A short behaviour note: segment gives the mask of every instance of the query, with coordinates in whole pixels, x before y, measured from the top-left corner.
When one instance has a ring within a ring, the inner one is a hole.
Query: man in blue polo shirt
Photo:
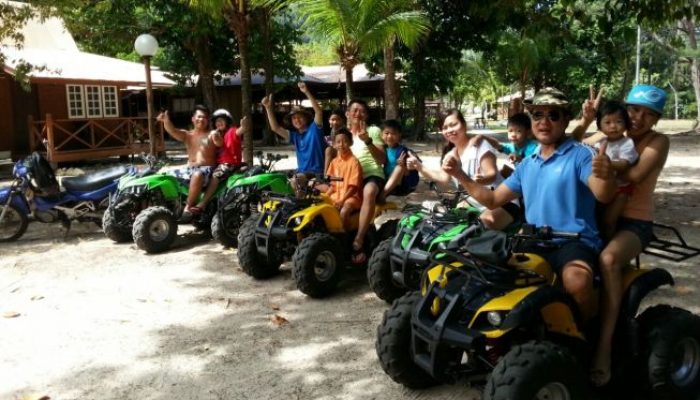
[[[591,148],[578,143],[565,135],[565,130],[572,116],[566,96],[556,89],[543,89],[525,104],[532,119],[533,132],[540,144],[539,151],[525,158],[511,176],[492,192],[468,177],[462,169],[458,158],[450,157],[443,160],[443,170],[457,179],[473,197],[490,209],[494,209],[522,195],[524,200],[527,223],[539,226],[549,226],[556,231],[580,233],[581,240],[567,242],[557,249],[529,248],[528,252],[541,254],[560,275],[564,288],[577,302],[584,320],[594,316],[596,303],[593,294],[593,279],[602,242],[599,237],[595,216],[595,201],[610,202],[617,186],[611,174],[610,161],[603,153],[596,154]]]

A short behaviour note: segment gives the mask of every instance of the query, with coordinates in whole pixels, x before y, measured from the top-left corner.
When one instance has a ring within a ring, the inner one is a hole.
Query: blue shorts
[[[653,223],[650,221],[620,217],[619,216],[616,226],[616,231],[627,231],[632,233],[639,238],[643,250],[654,239],[653,227]]]
[[[202,174],[204,180],[202,186],[207,186],[210,180],[211,174],[214,168],[215,167],[209,166],[188,166],[181,168],[177,169],[170,172],[170,174],[183,181],[189,182],[194,174],[198,173]]]

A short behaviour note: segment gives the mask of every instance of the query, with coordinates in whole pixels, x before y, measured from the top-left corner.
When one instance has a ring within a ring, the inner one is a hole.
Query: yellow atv
[[[317,298],[328,296],[334,291],[341,278],[342,268],[351,264],[352,248],[352,243],[358,229],[359,217],[359,210],[350,217],[350,225],[348,230],[344,229],[340,213],[329,198],[324,196],[324,200],[291,216],[291,219],[300,219],[297,229],[301,229],[315,221],[323,221],[324,229],[313,233],[300,241],[293,256],[293,267],[292,274],[298,289],[306,295]],[[393,236],[399,220],[387,220],[377,231],[372,223],[364,242],[364,250],[368,255],[382,241]],[[396,204],[391,202],[375,205],[372,221],[388,210],[397,208]]]
[[[314,186],[318,184],[325,184],[340,178],[326,177],[318,177],[309,181],[309,185],[305,187],[301,197],[289,195],[268,194],[260,213],[251,215],[241,227],[238,239],[238,253],[239,265],[245,273],[257,279],[267,279],[277,274],[282,263],[293,258],[302,260],[309,251],[298,251],[298,246],[306,237],[316,237],[312,241],[306,242],[305,249],[318,247],[310,244],[318,242],[327,243],[328,236],[334,240],[338,239],[344,234],[339,212],[332,204],[326,195],[322,195]],[[350,260],[350,255],[336,251],[336,256],[343,254],[340,259],[332,258],[332,265],[321,260],[315,265],[319,280],[333,282],[333,289],[338,280],[337,272],[332,271],[342,266],[339,260]],[[381,235],[388,237],[394,234],[396,221],[387,221],[380,230]],[[366,243],[367,251],[370,251],[374,238],[379,234],[371,226]],[[376,215],[389,208],[395,208],[392,202],[377,207]],[[302,271],[294,277],[302,276],[301,280],[306,281],[311,278]]]
[[[508,237],[503,233],[490,231],[467,242],[464,254],[447,251],[435,252],[431,266],[422,277],[421,291],[409,293],[396,300],[385,314],[377,330],[376,349],[382,368],[395,381],[411,388],[422,388],[437,384],[465,379],[469,381],[487,380],[483,398],[496,400],[567,399],[589,399],[588,367],[599,329],[598,323],[582,324],[575,302],[558,287],[558,279],[547,262],[538,255],[514,252],[524,240],[556,246],[563,240],[570,240],[573,235],[553,232],[549,229],[524,226],[524,233]],[[631,267],[624,272],[624,296],[613,348],[613,380],[626,382],[624,398],[640,398],[642,391],[651,392],[655,398],[695,399],[700,389],[700,318],[685,310],[663,305],[654,306],[637,315],[640,303],[648,293],[662,285],[673,284],[672,276],[663,269],[636,269]],[[681,243],[691,252],[685,258],[697,255],[699,250]]]

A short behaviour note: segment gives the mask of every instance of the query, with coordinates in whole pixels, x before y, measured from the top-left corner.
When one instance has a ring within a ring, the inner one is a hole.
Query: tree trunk
[[[385,113],[385,119],[400,119],[399,100],[399,88],[395,76],[395,69],[394,62],[395,58],[394,53],[394,45],[392,40],[392,44],[384,48],[384,64],[385,70],[384,91]]]
[[[241,84],[241,118],[247,117],[252,127],[251,106],[251,97],[252,93],[250,63],[249,56],[250,16],[246,9],[245,0],[239,0],[237,1],[232,1],[233,7],[227,10],[226,16],[229,24],[229,27],[234,33],[238,42],[240,62]],[[249,165],[253,165],[253,134],[252,129],[244,134],[243,149],[243,161]]]
[[[415,102],[414,109],[414,137],[419,141],[425,140],[425,127],[426,123],[425,110],[425,96],[421,93],[416,93],[414,97]]]
[[[694,90],[696,105],[696,122],[694,126],[694,129],[696,133],[700,134],[700,59],[697,57],[691,57],[690,60],[691,80]],[[693,53],[696,53],[698,48],[696,34],[695,35],[696,29],[694,22],[686,18],[680,21],[680,22],[684,31],[688,37],[688,47],[693,50]]]
[[[202,94],[203,103],[213,112],[217,103],[214,80],[214,73],[212,65],[212,58],[208,41],[208,37],[201,37],[197,39],[198,45],[196,49],[197,58],[197,66],[199,77],[199,82]]]
[[[353,84],[353,72],[354,66],[351,62],[343,65],[345,69],[346,83],[346,99],[348,105],[354,97]]]
[[[272,51],[265,51],[263,54],[263,69],[265,76],[264,86],[266,95],[272,94],[274,87],[274,63]],[[270,13],[269,9],[262,9],[260,13],[260,27],[263,40],[263,48],[269,49],[273,49],[272,36],[272,27]],[[267,146],[271,146],[276,144],[276,134],[270,129],[269,122],[265,117],[265,126],[263,130],[263,144]]]

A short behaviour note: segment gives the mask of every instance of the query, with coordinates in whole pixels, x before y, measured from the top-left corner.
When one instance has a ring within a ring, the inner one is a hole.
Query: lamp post
[[[136,39],[134,43],[135,51],[142,57],[145,67],[146,76],[147,110],[147,122],[149,138],[149,148],[151,156],[156,156],[156,143],[154,135],[153,122],[152,90],[150,60],[157,50],[158,48],[158,42],[151,34],[141,34]]]

